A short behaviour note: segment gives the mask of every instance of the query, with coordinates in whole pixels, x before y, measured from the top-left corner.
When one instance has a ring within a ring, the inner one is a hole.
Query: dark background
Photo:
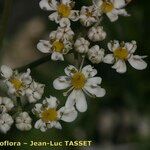
[[[112,69],[110,65],[103,64],[95,65],[98,70],[99,74],[97,74],[103,78],[102,86],[106,89],[107,93],[105,97],[100,99],[92,99],[88,98],[88,111],[84,113],[79,114],[77,120],[69,124],[62,122],[63,129],[60,131],[56,129],[52,129],[44,134],[38,130],[34,129],[28,132],[22,132],[15,129],[15,125],[6,135],[0,133],[0,141],[4,141],[6,139],[12,141],[22,141],[29,142],[30,140],[41,141],[46,141],[53,140],[57,141],[66,140],[92,140],[94,143],[90,149],[93,150],[110,150],[114,149],[119,150],[128,150],[132,149],[139,150],[149,150],[150,148],[150,100],[150,80],[149,57],[145,59],[148,64],[148,68],[143,71],[138,71],[128,65],[128,71],[124,74],[118,74]],[[43,11],[39,7],[39,0],[14,0],[7,30],[2,49],[0,49],[0,64],[7,64],[14,68],[27,64],[45,55],[41,53],[36,49],[36,45],[39,39],[46,39],[50,31],[56,29],[56,23],[48,21],[47,16],[51,13]],[[107,37],[105,41],[99,44],[108,52],[106,45],[108,41],[114,39],[127,41],[136,40],[138,44],[137,54],[142,55],[150,55],[150,6],[150,1],[133,0],[128,6],[127,10],[131,15],[131,17],[119,17],[118,21],[112,24],[105,16],[102,23],[102,24],[107,32]],[[32,69],[32,75],[37,81],[46,84],[46,90],[43,97],[51,95],[58,97],[62,106],[65,102],[65,98],[62,98],[62,92],[54,90],[52,86],[52,81],[57,77],[64,74],[63,69],[70,62],[54,62],[50,61],[37,67]],[[90,5],[91,1],[80,1],[76,0],[76,8],[80,8],[83,5]],[[74,31],[78,28],[82,30],[83,27],[76,22],[73,26]],[[4,0],[0,0],[0,18],[3,10]],[[5,95],[5,91],[1,86],[0,91],[1,96]],[[61,148],[51,148],[41,147],[40,149],[46,150],[47,149],[63,149]],[[33,147],[23,147],[22,149],[33,149]],[[65,149],[79,149],[70,147]],[[18,148],[10,148],[14,150]],[[0,149],[4,149],[2,146]]]

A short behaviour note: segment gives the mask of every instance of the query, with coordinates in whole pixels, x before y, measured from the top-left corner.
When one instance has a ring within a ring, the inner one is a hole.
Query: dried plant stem
[[[29,67],[31,69],[39,66],[40,65],[49,61],[51,61],[51,56],[49,55],[44,57],[43,57],[28,64],[27,65],[16,68],[13,70],[19,70],[17,71],[22,72],[28,69]],[[66,60],[70,63],[71,63],[69,59],[67,59],[67,55],[65,56],[64,56]]]
[[[17,71],[22,72],[29,68],[31,68],[31,69],[36,67],[42,64],[51,60],[51,59],[50,55],[43,57],[30,63],[26,65],[15,69],[15,70],[19,70]]]

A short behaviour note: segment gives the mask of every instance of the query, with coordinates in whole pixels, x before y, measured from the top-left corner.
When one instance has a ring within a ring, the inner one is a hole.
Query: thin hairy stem
[[[22,72],[28,69],[29,67],[31,69],[36,67],[40,65],[49,61],[50,59],[51,61],[51,59],[50,55],[43,57],[30,63],[26,65],[15,69],[15,70],[19,70],[17,71]]]

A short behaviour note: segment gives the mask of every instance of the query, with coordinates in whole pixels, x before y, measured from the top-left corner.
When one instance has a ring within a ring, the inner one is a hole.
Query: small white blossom
[[[125,42],[120,43],[117,41],[110,41],[112,42],[108,43],[108,49],[112,52],[114,53],[112,54],[107,54],[104,58],[104,62],[108,64],[115,64],[112,67],[114,70],[115,68],[118,73],[125,73],[127,69],[126,64],[125,62],[128,61],[130,65],[134,68],[138,70],[142,70],[146,68],[147,67],[147,63],[142,59],[146,57],[147,56],[144,56],[134,55],[134,51],[135,52],[137,48],[136,41],[129,42],[123,43]]]
[[[126,4],[125,0],[104,0],[106,1],[102,0],[93,0],[93,2],[95,6],[100,13],[103,13],[107,15],[111,22],[113,22],[117,20],[118,19],[118,15],[126,16],[130,16],[129,15],[124,8],[126,5]]]
[[[15,122],[16,120],[16,125],[17,129],[21,130],[22,131],[27,131],[31,129],[32,127],[32,126],[31,124],[32,120],[28,113],[27,112],[23,112],[19,114],[17,118],[16,116]]]
[[[9,114],[5,113],[1,113],[3,114],[0,114],[0,132],[5,133],[5,134],[10,130],[11,126],[13,123],[14,122],[12,118]]]
[[[26,91],[26,96],[27,98],[30,103],[34,103],[41,99],[44,92],[44,89],[45,85],[43,84],[41,84],[37,82],[33,81],[30,86]]]
[[[91,62],[95,64],[97,64],[103,61],[104,55],[104,49],[100,49],[98,45],[94,45],[96,46],[91,47],[88,52],[88,57]]]
[[[95,23],[99,20],[98,17],[99,17],[99,13],[97,11],[94,6],[88,6],[90,7],[84,6],[81,8],[80,15],[80,21],[82,24],[83,25],[87,27],[88,27]]]
[[[40,40],[38,44],[37,45],[37,49],[42,52],[44,53],[48,53],[52,54],[51,57],[51,59],[57,61],[57,60],[64,61],[64,59],[63,55],[67,54],[72,48],[72,43],[68,40],[64,40],[56,37],[58,36],[60,36],[56,34],[56,31],[52,31],[54,32],[51,32],[49,38],[50,38],[49,41],[44,40]]]
[[[80,53],[87,53],[89,49],[89,45],[90,45],[89,41],[88,41],[83,38],[78,38],[75,42],[74,46],[76,51]]]
[[[90,28],[89,32],[88,33],[88,37],[91,41],[95,42],[102,41],[106,38],[106,32],[104,31],[102,26],[96,26],[98,27],[94,27]]]
[[[105,89],[101,88],[100,85],[102,80],[101,77],[95,77],[96,73],[97,75],[97,70],[95,69],[90,65],[85,66],[85,67],[80,70],[78,70],[73,66],[71,65],[65,68],[65,72],[67,76],[61,76],[58,78],[54,80],[53,85],[55,89],[60,90],[66,89],[70,87],[70,88],[67,92],[67,93],[63,93],[66,95],[69,92],[72,91],[70,95],[68,97],[65,106],[69,108],[75,105],[77,110],[81,112],[85,112],[87,109],[87,104],[86,99],[84,93],[85,93],[93,97],[103,97],[105,94]]]
[[[74,36],[74,32],[72,30],[69,25],[60,24],[60,25],[55,33],[57,35],[53,36],[57,39],[68,40],[72,40]]]
[[[43,102],[42,104],[38,103],[35,106],[32,111],[35,115],[39,117],[39,120],[36,121],[35,126],[36,129],[40,129],[43,132],[47,131],[46,130],[54,127],[58,129],[62,129],[62,127],[59,121],[62,120],[66,122],[71,122],[75,120],[77,116],[77,112],[74,107],[70,107],[70,108],[63,107],[58,110],[57,111],[58,101],[55,97],[50,96],[50,98],[46,98]]]
[[[52,13],[53,14],[49,15],[49,19],[52,21],[55,21],[56,23],[60,23],[60,21],[64,18],[68,19],[69,22],[69,20],[76,21],[79,19],[79,11],[75,10],[73,10],[74,4],[75,3],[71,1],[73,0],[62,0],[58,2],[57,0],[41,0],[39,4],[42,10],[43,9],[48,11],[52,11]]]
[[[74,33],[71,29],[70,27],[58,27],[56,35],[57,39],[68,40],[72,40],[74,35]]]
[[[12,110],[13,106],[14,108],[14,103],[13,102],[10,98],[6,97],[0,97],[0,112],[2,113],[7,112],[11,110]]]
[[[31,72],[30,69],[27,69],[27,72],[23,73],[19,73],[16,71],[14,71],[9,67],[5,65],[4,65],[2,66],[1,67],[1,74],[3,78],[4,76],[4,81],[6,84],[8,88],[8,94],[13,95],[15,94],[17,96],[24,95],[25,93],[25,89],[27,89],[31,83],[32,81],[32,77],[31,79],[30,72]]]

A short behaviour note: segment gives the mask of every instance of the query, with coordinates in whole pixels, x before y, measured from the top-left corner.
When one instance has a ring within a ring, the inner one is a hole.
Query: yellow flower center
[[[64,46],[63,42],[59,41],[54,41],[52,47],[54,51],[58,52],[62,52],[64,48]]]
[[[117,48],[114,52],[114,57],[119,59],[123,59],[123,60],[127,59],[128,55],[128,53],[127,49],[123,47],[121,47]]]
[[[114,5],[110,2],[104,1],[102,5],[101,6],[102,11],[105,13],[111,12],[114,8]]]
[[[50,121],[56,121],[57,119],[57,113],[56,109],[52,108],[51,108],[44,110],[41,114],[41,119],[46,123]]]
[[[71,82],[74,88],[76,89],[80,89],[84,87],[86,80],[86,79],[83,73],[79,72],[76,72],[72,77]]]
[[[15,78],[11,78],[13,79],[10,79],[10,81],[13,85],[17,91],[23,86],[23,85],[22,81],[19,80]]]
[[[57,7],[58,12],[61,17],[69,17],[69,16],[71,12],[71,7],[67,5],[63,4],[58,5],[58,9]]]
[[[87,10],[86,12],[86,16],[89,17],[93,17],[93,13]]]
[[[51,2],[51,0],[48,0],[49,5]]]

